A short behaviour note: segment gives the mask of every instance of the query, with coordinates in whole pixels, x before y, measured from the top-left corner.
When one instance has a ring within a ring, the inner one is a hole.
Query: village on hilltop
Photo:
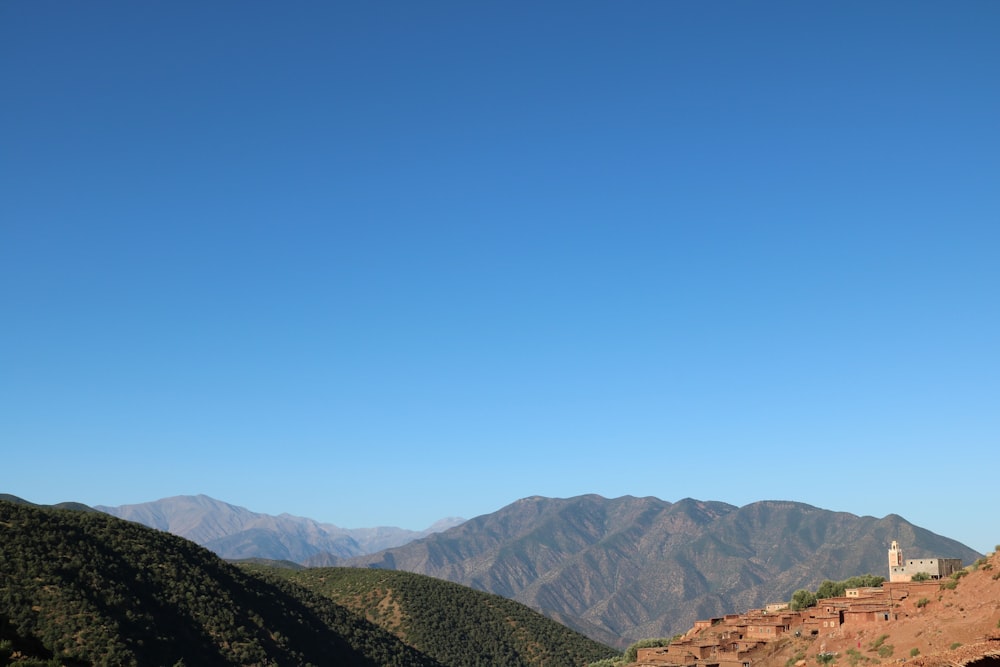
[[[893,541],[888,552],[889,580],[878,586],[847,589],[842,597],[821,599],[816,606],[796,611],[791,610],[788,603],[775,603],[740,614],[728,614],[723,617],[696,621],[692,629],[666,646],[637,649],[636,666],[645,667],[751,667],[755,659],[767,655],[769,646],[777,640],[789,635],[822,637],[846,630],[867,629],[892,622],[898,618],[900,602],[907,598],[931,597],[940,587],[940,580],[962,569],[962,559],[948,558],[929,558],[905,560],[897,542]]]

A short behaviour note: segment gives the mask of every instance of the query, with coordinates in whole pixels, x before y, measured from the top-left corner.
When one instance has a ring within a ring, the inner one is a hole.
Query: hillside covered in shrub
[[[571,667],[616,653],[612,649],[586,638],[513,601],[429,577],[398,572],[338,568],[296,571],[260,564],[234,564],[183,538],[100,513],[45,507],[0,499],[0,665],[136,666],[155,665],[350,665],[414,667],[458,667],[467,665]]]
[[[349,568],[316,568],[295,571],[286,569],[277,571],[289,581],[323,595],[365,617],[396,635],[409,644],[444,664],[455,667],[481,665],[499,666],[544,665],[551,667],[580,665],[618,654],[615,650],[592,640],[534,611],[525,605],[499,596],[424,575],[392,570]]]
[[[388,632],[335,602],[280,578],[240,569],[187,540],[102,514],[44,508],[0,500],[0,664],[32,657],[34,664],[91,665],[353,665],[431,667],[441,664],[408,646]]]

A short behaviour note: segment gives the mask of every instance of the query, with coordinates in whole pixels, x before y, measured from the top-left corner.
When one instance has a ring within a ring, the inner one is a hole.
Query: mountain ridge
[[[500,667],[573,667],[616,652],[560,625],[519,603],[440,580],[412,574],[361,570],[341,571],[348,580],[340,590],[323,585],[336,572],[277,570],[269,566],[228,562],[190,540],[100,512],[77,512],[0,499],[0,664],[90,665],[355,665],[363,667],[471,667],[486,663]]]
[[[566,499],[523,498],[492,514],[474,518],[447,531],[381,552],[332,562],[323,556],[312,557],[306,564],[399,569],[439,577],[518,600],[584,633],[602,630],[595,638],[605,641],[608,633],[625,643],[646,637],[671,636],[688,628],[696,619],[720,615],[730,609],[751,608],[789,598],[794,589],[816,587],[824,579],[840,580],[861,573],[887,570],[886,547],[895,538],[911,552],[973,560],[980,555],[965,545],[918,527],[893,514],[880,518],[826,510],[790,500],[760,501],[740,507],[721,502],[684,499],[673,504],[653,497],[608,499],[592,494]]]
[[[606,498],[594,493],[569,498],[527,497],[439,532],[410,537],[407,542],[361,554],[360,534],[322,533],[325,524],[301,517],[260,515],[204,496],[196,497],[193,505],[222,507],[225,517],[183,525],[184,512],[178,512],[178,523],[197,536],[196,528],[234,531],[201,544],[230,559],[263,559],[293,561],[310,567],[341,566],[402,570],[436,577],[516,600],[598,641],[620,646],[644,637],[673,636],[698,619],[787,599],[795,589],[816,587],[823,579],[837,580],[863,573],[881,573],[887,568],[886,549],[890,540],[898,540],[909,552],[974,560],[979,554],[964,545],[911,524],[897,513],[879,518],[829,510],[790,500],[762,500],[739,507],[725,502],[684,498],[672,503],[652,496]],[[152,524],[161,519],[152,513],[144,518]],[[367,529],[371,538],[380,529]]]
[[[228,559],[237,560],[256,558],[302,562],[313,555],[330,554],[341,558],[361,555],[393,547],[460,523],[462,519],[445,517],[421,532],[389,526],[349,529],[290,514],[270,515],[253,511],[203,494],[173,496],[149,502],[118,506],[97,505],[94,509],[121,518],[133,521],[189,539]]]

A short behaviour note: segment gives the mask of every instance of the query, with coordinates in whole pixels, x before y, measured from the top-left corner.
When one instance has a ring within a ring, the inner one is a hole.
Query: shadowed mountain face
[[[519,603],[436,579],[407,573],[355,569],[294,571],[257,565],[235,566],[188,540],[98,512],[65,511],[0,499],[0,663],[87,665],[356,665],[360,667],[460,667],[487,664],[499,667],[571,667],[614,655],[614,651],[553,622]]]
[[[311,556],[327,554],[342,558],[366,554],[403,544],[460,523],[462,519],[445,519],[424,531],[414,531],[391,527],[345,529],[337,526],[287,514],[276,516],[258,513],[202,495],[173,497],[147,503],[115,507],[97,506],[97,510],[187,538],[228,559],[245,559],[256,558],[302,562]]]
[[[688,630],[695,620],[788,600],[797,588],[816,589],[825,579],[838,580],[865,573],[888,576],[887,547],[895,538],[910,557],[937,556],[973,561],[980,555],[966,546],[920,528],[893,514],[880,519],[830,511],[795,502],[763,501],[742,507],[688,499],[673,503],[649,497],[605,499],[594,494],[567,499],[530,497],[436,535],[378,553],[339,561],[343,565],[405,570],[442,578],[518,600],[600,641],[620,645],[644,637],[668,636]],[[309,564],[332,564],[330,558],[314,557]]]
[[[263,664],[441,667],[439,662],[403,644],[399,639],[344,607],[276,578],[250,574],[182,538],[96,512],[65,511],[0,500],[0,665],[15,653],[35,659],[30,664],[93,665],[196,665],[213,666]]]

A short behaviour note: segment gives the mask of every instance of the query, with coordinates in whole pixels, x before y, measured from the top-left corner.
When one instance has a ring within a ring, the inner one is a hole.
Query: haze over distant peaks
[[[342,558],[362,555],[401,545],[462,523],[463,519],[455,518],[442,519],[426,530],[416,531],[393,527],[348,529],[285,513],[277,516],[259,513],[203,495],[181,495],[144,503],[113,507],[96,505],[97,510],[187,538],[228,559],[262,558],[293,561],[300,563],[313,556],[327,553]]]

